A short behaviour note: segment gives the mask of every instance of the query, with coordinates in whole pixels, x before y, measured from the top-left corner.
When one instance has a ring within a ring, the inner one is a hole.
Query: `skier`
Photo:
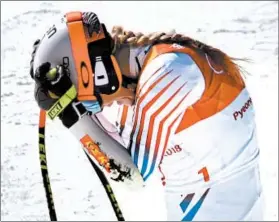
[[[52,27],[41,40],[35,42],[32,56],[30,74],[35,81],[35,98],[40,108],[47,110],[75,83],[78,93],[76,106],[68,106],[59,116],[64,126],[70,129],[75,136],[80,128],[75,128],[83,117],[82,113],[88,112],[94,117],[102,112],[103,108],[117,101],[119,108],[119,119],[116,125],[123,145],[128,149],[134,163],[138,168],[144,180],[148,180],[156,171],[160,171],[165,192],[168,220],[182,221],[193,220],[262,220],[263,202],[262,186],[259,175],[259,148],[257,142],[253,103],[241,74],[240,69],[233,59],[220,50],[180,34],[157,32],[146,35],[124,30],[120,27],[114,27],[111,33],[107,32],[104,24],[100,23],[96,14],[92,12],[71,12],[66,15],[63,21]],[[47,74],[55,72],[54,78],[48,78]],[[106,146],[106,141],[101,145]],[[98,140],[98,134],[94,139]]]

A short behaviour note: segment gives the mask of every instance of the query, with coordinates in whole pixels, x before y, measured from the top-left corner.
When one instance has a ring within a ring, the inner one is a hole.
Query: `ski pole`
[[[39,121],[39,155],[40,159],[41,171],[42,174],[44,187],[48,206],[49,214],[51,221],[57,221],[57,218],[54,203],[52,191],[49,177],[48,172],[45,143],[45,129],[46,117],[46,113],[44,110],[40,110]]]
[[[40,158],[41,168],[43,179],[45,191],[47,199],[48,206],[50,218],[53,222],[57,220],[53,197],[49,178],[48,173],[46,157],[45,140],[45,135],[46,115],[52,120],[58,116],[74,99],[76,96],[76,91],[74,86],[72,86],[50,109],[49,111],[40,110],[39,129],[39,144]],[[125,220],[119,206],[112,189],[107,179],[103,173],[96,165],[91,159],[85,151],[85,153],[98,176],[105,190],[110,202],[118,221],[125,221]],[[59,109],[55,108],[59,106]]]
[[[118,203],[116,199],[112,189],[107,179],[104,174],[96,165],[91,159],[85,151],[84,151],[86,155],[89,160],[89,161],[95,170],[105,190],[110,201],[112,207],[116,216],[118,221],[125,221],[125,220],[121,211]]]

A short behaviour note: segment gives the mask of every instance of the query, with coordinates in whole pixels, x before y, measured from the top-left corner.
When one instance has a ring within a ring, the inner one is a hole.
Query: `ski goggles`
[[[129,98],[133,100],[134,96],[131,90],[122,87],[122,74],[115,58],[112,54],[111,38],[108,33],[104,24],[101,24],[99,30],[97,30],[91,34],[89,34],[84,25],[81,12],[71,12],[66,14],[66,19],[75,67],[77,78],[77,99],[80,101],[99,101],[100,106],[112,103],[114,101],[120,98]]]

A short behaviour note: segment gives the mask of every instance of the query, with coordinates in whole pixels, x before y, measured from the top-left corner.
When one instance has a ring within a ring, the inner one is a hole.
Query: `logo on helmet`
[[[87,88],[89,84],[90,78],[89,70],[88,69],[85,62],[83,61],[82,60],[80,67],[81,72],[80,70],[82,81],[82,82],[85,88]]]

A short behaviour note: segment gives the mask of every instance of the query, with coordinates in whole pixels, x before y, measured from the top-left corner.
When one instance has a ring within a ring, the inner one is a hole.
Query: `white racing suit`
[[[168,220],[179,221],[201,220],[205,221],[220,220],[263,220],[262,193],[262,188],[259,175],[259,149],[257,144],[253,102],[241,78],[236,77],[227,81],[227,76],[232,74],[225,73],[213,66],[208,58],[198,63],[194,54],[177,51],[184,48],[176,45],[163,46],[171,48],[164,53],[159,53],[147,62],[145,48],[139,48],[131,50],[130,66],[132,74],[141,73],[138,85],[135,105],[130,107],[124,105],[120,107],[118,126],[120,134],[135,163],[146,181],[158,168],[162,174],[162,182],[165,187],[165,192]]]

